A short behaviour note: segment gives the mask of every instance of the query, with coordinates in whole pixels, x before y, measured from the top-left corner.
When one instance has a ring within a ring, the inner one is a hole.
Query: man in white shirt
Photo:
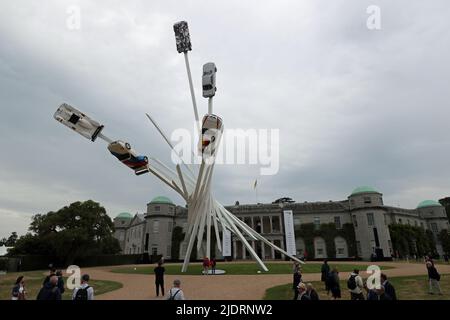
[[[176,279],[173,283],[173,286],[169,291],[166,299],[169,300],[185,300],[184,294],[180,287],[181,283],[180,280]]]
[[[81,279],[81,285],[80,287],[75,289],[73,292],[72,300],[94,300],[94,290],[88,283],[90,279],[89,275],[88,274],[84,274]]]
[[[347,283],[347,285],[351,295],[351,300],[365,300],[363,293],[364,285],[362,278],[359,275],[359,270],[357,269],[353,269],[355,270],[351,273]]]

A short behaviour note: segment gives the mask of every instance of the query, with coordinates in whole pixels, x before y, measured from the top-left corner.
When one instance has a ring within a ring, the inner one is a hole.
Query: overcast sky
[[[55,210],[74,201],[92,199],[101,203],[112,217],[123,211],[134,213],[145,211],[147,202],[157,195],[166,195],[182,206],[182,199],[151,175],[137,177],[109,153],[103,141],[91,142],[57,123],[52,114],[63,101],[71,104],[105,125],[104,135],[130,142],[139,152],[170,162],[170,150],[144,116],[148,111],[168,133],[183,127],[190,129],[193,116],[183,57],[176,52],[172,24],[181,20],[188,20],[192,39],[191,65],[201,114],[206,113],[206,100],[201,97],[201,69],[204,62],[214,61],[218,68],[215,112],[223,117],[226,128],[280,129],[280,171],[274,176],[259,176],[259,166],[220,165],[216,168],[213,185],[215,196],[224,204],[256,202],[256,196],[251,184],[258,177],[258,201],[269,202],[285,195],[299,201],[344,200],[358,185],[371,185],[383,193],[386,204],[413,208],[423,199],[437,199],[450,195],[449,143],[450,95],[450,7],[447,0],[421,1],[210,1],[52,1],[4,0],[0,4],[0,238],[14,231],[25,233],[33,214]],[[381,10],[381,30],[369,30],[366,25],[369,5],[378,5]],[[81,10],[81,29],[67,29],[67,8],[76,4]]]

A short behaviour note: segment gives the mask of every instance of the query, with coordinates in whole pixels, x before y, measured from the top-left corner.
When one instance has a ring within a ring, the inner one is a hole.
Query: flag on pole
[[[257,179],[255,179],[254,185],[254,189],[256,189],[257,185]]]

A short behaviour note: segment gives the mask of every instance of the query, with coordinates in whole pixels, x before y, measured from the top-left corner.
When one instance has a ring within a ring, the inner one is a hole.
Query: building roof
[[[124,213],[120,213],[119,216],[118,214],[116,218],[128,219],[132,219],[133,217],[130,213],[126,212],[122,212]]]
[[[174,204],[168,197],[162,196],[157,196],[149,203],[152,204],[169,204],[174,205]]]
[[[352,191],[351,195],[354,195],[364,193],[379,193],[376,189],[370,186],[359,186]]]
[[[425,200],[421,202],[420,202],[417,207],[418,208],[430,207],[437,206],[443,206],[440,203],[434,200]]]

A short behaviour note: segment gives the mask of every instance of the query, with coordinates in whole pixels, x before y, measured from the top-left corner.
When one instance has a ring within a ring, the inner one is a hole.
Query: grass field
[[[395,287],[398,299],[403,300],[450,300],[450,275],[442,275],[440,283],[443,295],[432,295],[428,294],[428,276],[411,276],[390,278],[389,280]],[[266,291],[265,300],[292,300],[293,294],[292,283],[282,285],[270,288]],[[325,292],[323,282],[311,282],[319,294],[321,300],[329,300],[330,298]],[[350,295],[347,288],[346,279],[340,282],[342,294],[342,300],[350,300]]]
[[[218,269],[225,270],[227,275],[256,275],[259,269],[256,263],[218,263],[216,267]],[[199,264],[193,264],[189,266],[186,273],[181,273],[181,265],[179,264],[175,265],[168,264],[164,265],[167,275],[178,275],[182,274],[191,275],[201,275],[202,271],[202,266]],[[267,272],[261,272],[261,274],[292,274],[292,263],[267,263],[266,265],[270,271]],[[115,268],[110,271],[117,273],[142,274],[153,274],[154,266],[146,266],[142,267],[138,267]],[[309,263],[302,266],[302,273],[320,273],[321,263]],[[355,268],[359,268],[361,270],[365,270],[368,266],[360,265],[354,265],[338,264],[337,266],[340,271],[344,272],[351,271]],[[380,267],[383,269],[387,269],[390,267]],[[329,266],[333,266],[331,261]]]
[[[44,271],[31,271],[33,272],[13,273],[4,275],[0,275],[0,300],[9,300],[11,297],[11,291],[16,279],[19,275],[23,275],[25,278],[25,285],[27,293],[27,299],[31,300],[35,300],[44,280],[46,272]],[[123,284],[116,282],[112,281],[94,280],[89,281],[89,285],[93,287],[96,295],[116,290],[122,288]],[[66,288],[66,292],[62,295],[64,300],[71,300],[72,291]]]

